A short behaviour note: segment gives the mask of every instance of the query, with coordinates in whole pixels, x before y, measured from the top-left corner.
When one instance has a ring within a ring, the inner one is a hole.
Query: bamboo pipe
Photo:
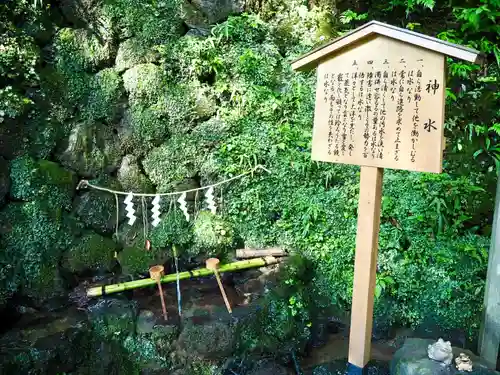
[[[122,283],[105,285],[94,287],[87,289],[87,297],[99,297],[105,295],[141,288],[148,287],[152,285],[157,285],[156,281],[149,278]],[[230,272],[252,268],[262,267],[279,263],[282,260],[271,256],[266,257],[240,261],[232,263],[221,265],[218,270],[219,273]],[[183,272],[179,273],[179,280],[212,275],[213,271],[206,268],[202,268],[196,270]],[[162,277],[160,282],[165,283],[174,282],[178,279],[176,274],[170,274]]]
[[[221,281],[220,276],[218,272],[218,267],[220,262],[219,259],[215,258],[211,258],[207,260],[206,261],[206,268],[212,270],[215,275],[218,285],[220,290],[227,309],[230,315],[232,312],[231,306],[228,299]]]
[[[163,315],[166,322],[167,320],[167,313],[165,301],[161,283],[161,278],[164,274],[164,267],[160,265],[156,265],[158,266],[154,266],[149,269],[151,279],[155,280],[158,286],[161,302]]]
[[[276,247],[275,248],[261,249],[252,249],[248,248],[244,249],[237,249],[236,252],[236,258],[253,258],[265,256],[273,256],[277,257],[281,256],[285,256],[287,255],[286,251],[280,248]]]

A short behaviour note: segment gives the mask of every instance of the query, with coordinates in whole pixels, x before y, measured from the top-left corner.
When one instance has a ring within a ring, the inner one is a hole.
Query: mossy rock
[[[234,349],[234,335],[233,328],[228,324],[220,322],[212,322],[199,325],[192,323],[188,323],[183,329],[178,339],[177,345],[179,349],[179,354],[191,359],[221,359],[231,355]]]
[[[103,234],[110,234],[114,232],[116,225],[116,203],[114,195],[106,192],[102,192],[93,189],[89,189],[75,199],[74,208],[74,212],[79,219],[84,223],[86,227],[92,229],[97,232]],[[105,187],[116,190],[122,190],[121,186],[117,180],[105,175],[97,179],[90,182],[99,186]],[[118,220],[121,221],[125,216],[123,208],[123,197],[119,202]]]
[[[197,174],[205,156],[199,148],[195,139],[183,136],[174,136],[167,142],[148,153],[143,161],[144,170],[152,182],[157,185],[157,192],[171,191],[172,187],[176,182],[181,181],[187,178],[193,178]]]
[[[31,374],[56,374],[69,373],[76,370],[86,358],[87,352],[91,343],[90,325],[83,313],[76,310],[65,311],[65,316],[53,315],[40,317],[11,330],[0,339],[0,361],[3,373],[8,374],[26,375]]]
[[[66,268],[72,272],[79,273],[89,270],[96,271],[110,271],[114,264],[114,254],[117,249],[116,243],[113,240],[94,233],[92,234],[88,234],[76,240],[74,244],[65,256],[65,260],[64,264]]]
[[[220,255],[226,251],[234,242],[234,232],[230,224],[226,222],[219,216],[215,215],[208,211],[201,211],[196,218],[193,226],[194,240],[194,247],[205,250],[210,255]]]
[[[3,250],[0,254],[1,263],[8,265],[0,271],[0,280],[1,288],[0,299],[7,297],[20,287],[22,293],[31,298],[37,303],[63,296],[65,292],[65,283],[59,273],[58,265],[63,252],[72,245],[73,237],[73,228],[69,225],[73,223],[58,209],[48,207],[46,203],[37,201],[23,203],[9,203],[0,214],[0,223],[2,223],[2,232],[1,243]]]
[[[92,304],[88,309],[89,313],[89,317],[92,323],[93,332],[97,339],[106,341],[107,340],[115,341],[122,343],[125,338],[129,336],[133,336],[135,332],[135,323],[137,315],[137,304],[133,301],[129,301],[124,299],[112,298],[103,298]]]
[[[51,116],[41,112],[33,111],[28,118],[24,118],[20,120],[5,119],[1,124],[0,129],[0,156],[10,160],[23,155],[29,155],[36,158],[48,158],[55,147],[57,139],[61,136],[62,126],[55,121],[47,119]]]
[[[166,252],[159,249],[153,249],[147,250],[141,240],[137,240],[136,245],[124,248],[121,252],[118,253],[118,260],[122,268],[122,272],[127,275],[134,275],[147,274],[150,267],[158,264],[162,264],[167,260],[167,256]]]
[[[192,29],[210,29],[210,23],[208,19],[200,10],[193,6],[190,1],[184,1],[182,7],[183,13],[182,11],[182,16],[183,20],[188,27]]]
[[[165,86],[165,77],[160,67],[157,66],[151,63],[137,65],[125,71],[123,75],[123,80],[125,89],[129,95],[129,98],[133,101],[152,104],[159,95],[159,94]]]
[[[66,167],[75,171],[80,175],[86,177],[95,177],[101,173],[109,173],[114,171],[118,168],[122,155],[117,135],[113,132],[112,128],[101,123],[95,123],[91,124],[85,123],[78,123],[73,126],[71,133],[62,146],[57,156],[61,163]]]
[[[208,21],[212,24],[220,22],[226,19],[229,15],[233,14],[242,13],[245,8],[245,1],[239,0],[233,0],[229,1],[223,0],[193,0],[191,2],[195,8],[207,17]]]
[[[38,305],[40,306],[48,303],[57,306],[60,300],[62,302],[67,298],[67,285],[60,273],[58,265],[37,261],[33,262],[26,258],[21,265],[24,275],[24,276],[20,284],[20,291],[22,295],[28,297]],[[56,305],[51,301],[56,301]]]
[[[152,107],[146,106],[139,103],[133,103],[125,112],[117,129],[121,147],[128,153],[139,156],[143,156],[153,148],[168,139],[169,134],[166,121],[162,119],[162,115]]]
[[[82,112],[82,117],[87,121],[105,121],[108,123],[113,121],[121,109],[122,97],[124,92],[122,79],[117,70],[111,68],[107,68],[100,71],[96,74],[92,76],[89,82],[89,92],[81,106]]]
[[[101,39],[89,30],[83,29],[78,29],[64,28],[59,31],[54,40],[55,61],[57,66],[64,71],[68,72],[89,71],[96,71],[100,68],[108,65],[113,56],[112,46],[110,42]]]
[[[193,109],[195,114],[199,119],[203,120],[207,120],[216,113],[217,109],[217,105],[214,94],[207,86],[201,86],[194,94],[195,98],[194,105]]]
[[[146,193],[151,193],[155,191],[151,182],[142,172],[138,164],[136,156],[130,155],[126,155],[122,160],[121,164],[118,170],[117,178],[119,182],[122,186],[125,191],[130,191]]]
[[[174,244],[181,248],[190,249],[190,245],[192,242],[192,231],[189,225],[181,211],[172,210],[162,215],[160,223],[152,230],[150,235],[153,246],[160,248],[171,248]],[[197,255],[197,253],[193,253],[189,250],[184,250],[183,253],[186,251],[192,256]],[[167,201],[164,203],[164,209],[168,209]]]
[[[10,167],[10,174],[12,183],[10,192],[11,196],[15,199],[27,201],[38,200],[45,200],[50,207],[61,209],[70,209],[76,183],[76,177],[74,173],[63,168],[58,164],[51,161],[43,160],[38,161],[28,156],[23,156],[12,161]]]
[[[156,61],[158,58],[157,54],[150,48],[144,45],[141,41],[136,38],[131,38],[126,40],[119,45],[115,62],[115,68],[118,72],[122,72],[126,70],[130,69],[137,65],[145,63],[150,63]]]
[[[159,370],[168,368],[169,361],[167,357],[168,353],[160,353],[154,341],[150,337],[143,335],[139,335],[134,337],[130,336],[125,339],[123,343],[123,346],[128,353],[144,372]]]
[[[183,32],[182,21],[180,17],[180,0],[169,0],[158,2],[135,0],[118,0],[110,2],[103,3],[103,10],[106,15],[112,18],[116,25],[113,29],[118,32],[118,36],[121,40],[135,36],[143,45],[150,46],[168,43],[174,39],[180,37]]]

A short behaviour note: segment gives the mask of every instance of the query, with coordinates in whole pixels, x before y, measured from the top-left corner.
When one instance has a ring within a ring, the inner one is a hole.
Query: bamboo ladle
[[[230,315],[231,313],[232,315],[232,310],[226,294],[222,284],[218,270],[219,263],[220,263],[219,259],[215,258],[210,258],[206,260],[206,268],[213,271],[215,275],[220,290],[227,309]]]
[[[160,265],[155,265],[157,266],[154,266],[149,269],[150,277],[152,279],[156,281],[158,286],[161,302],[163,314],[165,321],[167,320],[167,314],[165,302],[161,282],[161,278],[164,274],[164,267]]]

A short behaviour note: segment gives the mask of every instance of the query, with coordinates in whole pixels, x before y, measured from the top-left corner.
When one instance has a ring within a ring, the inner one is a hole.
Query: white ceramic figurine
[[[428,358],[444,363],[446,365],[450,365],[453,359],[453,355],[451,343],[448,341],[445,342],[441,337],[439,340],[433,344],[428,346]]]

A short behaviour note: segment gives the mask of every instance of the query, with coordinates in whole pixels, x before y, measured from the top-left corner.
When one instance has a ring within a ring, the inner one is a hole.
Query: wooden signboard
[[[445,69],[445,57],[441,54],[383,36],[377,36],[373,39],[335,57],[318,66],[318,77],[312,147],[312,160],[388,168],[432,172],[441,172],[442,163],[445,87],[444,73]]]
[[[428,36],[375,21],[372,21],[292,62],[292,68],[298,70],[317,68],[317,85],[312,148],[312,160],[360,165],[361,169],[351,322],[349,352],[349,374],[362,374],[370,357],[374,296],[375,291],[383,168],[399,169],[440,173],[442,169],[442,155],[444,143],[445,68],[446,55],[472,62],[478,62],[480,52],[442,41]]]

